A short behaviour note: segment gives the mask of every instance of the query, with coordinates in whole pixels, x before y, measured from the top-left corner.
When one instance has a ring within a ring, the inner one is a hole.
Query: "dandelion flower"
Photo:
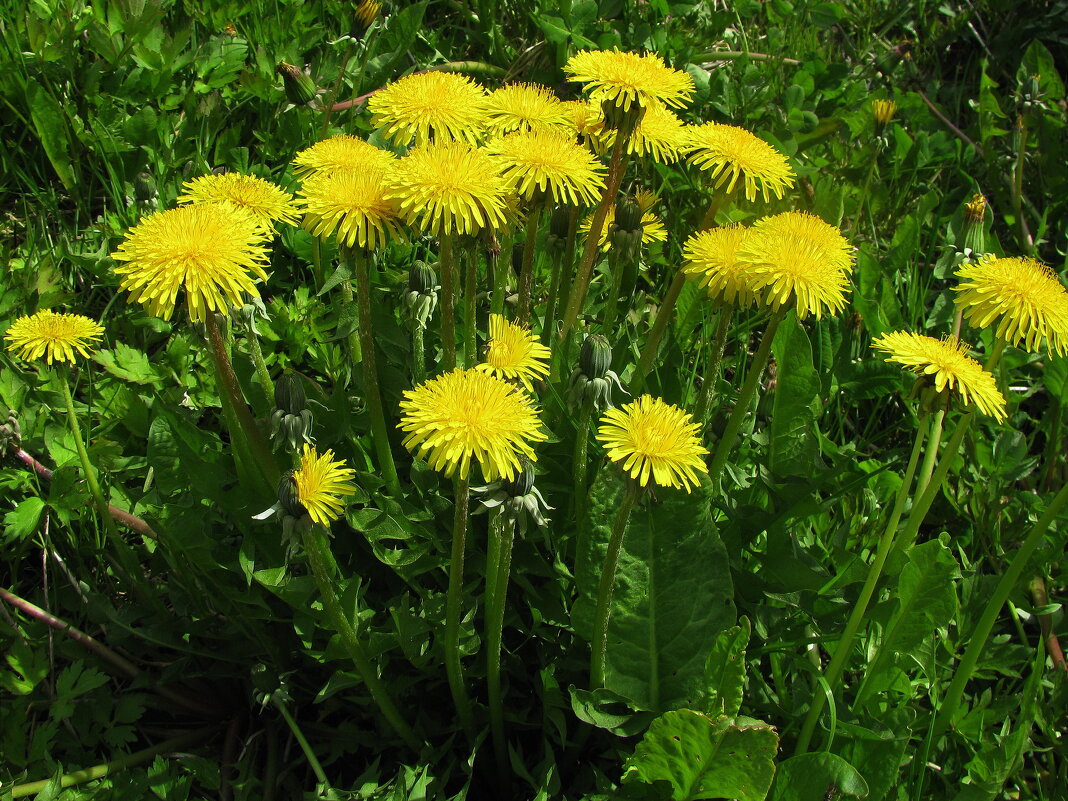
[[[121,263],[112,269],[121,276],[120,287],[130,292],[133,301],[142,303],[151,314],[165,320],[171,318],[179,289],[185,290],[190,321],[201,322],[210,313],[244,305],[243,293],[258,297],[256,279],[266,280],[265,265],[269,256],[265,241],[267,234],[251,212],[227,203],[205,203],[190,205],[149,215],[128,232],[125,240],[111,257]]]
[[[490,93],[487,106],[488,114],[487,127],[490,133],[502,135],[516,131],[542,130],[568,127],[570,123],[567,107],[551,90],[543,86],[527,83],[508,84]]]
[[[292,477],[297,489],[297,500],[315,523],[326,525],[340,517],[344,507],[341,498],[355,494],[357,488],[351,483],[356,471],[347,467],[345,461],[335,461],[333,450],[328,450],[320,456],[313,445],[304,444],[299,468],[294,471]]]
[[[584,100],[562,101],[562,103],[569,127],[573,128],[578,134],[588,137],[595,135],[604,128],[604,120],[600,108]]]
[[[438,236],[449,233],[472,234],[484,228],[498,228],[505,224],[509,190],[508,183],[502,175],[498,163],[485,153],[463,142],[444,142],[420,146],[398,161],[391,173],[386,198],[398,201],[400,217],[423,232]]]
[[[543,378],[548,375],[549,370],[547,362],[551,355],[549,348],[543,346],[527,327],[506,320],[501,314],[491,314],[489,323],[490,335],[485,362],[475,368],[507,380],[519,380],[527,391],[531,390],[531,380]]]
[[[880,130],[888,125],[894,117],[898,109],[897,103],[892,100],[882,99],[878,99],[872,102],[872,112],[873,118],[876,128]]]
[[[640,221],[642,228],[642,246],[648,246],[654,241],[664,242],[667,238],[667,232],[662,220],[651,211],[658,200],[654,194],[646,190],[639,190],[635,195],[635,200],[642,212]],[[600,235],[599,248],[604,252],[611,250],[611,235],[612,227],[615,221],[615,203],[609,206],[605,222]],[[593,214],[589,214],[580,222],[578,231],[583,237],[588,236],[592,226]]]
[[[767,203],[771,193],[781,200],[786,189],[794,185],[794,174],[786,157],[773,147],[745,129],[713,122],[689,128],[689,141],[690,161],[709,173],[710,180],[715,180],[717,189],[726,183],[726,192],[731,192],[741,178],[746,199],[753,202],[759,190]]]
[[[427,460],[432,468],[452,477],[458,467],[461,480],[468,477],[472,459],[479,463],[486,480],[493,481],[501,477],[511,480],[522,471],[520,455],[536,460],[530,442],[543,441],[548,437],[540,428],[535,404],[525,392],[494,376],[476,369],[455,369],[403,393],[406,399],[399,404],[403,415],[398,427],[408,435],[402,444],[410,451]]]
[[[658,398],[645,395],[632,402],[606,412],[598,425],[597,439],[605,445],[609,460],[622,463],[622,469],[643,486],[648,486],[650,477],[657,485],[684,488],[688,492],[699,483],[698,473],[708,473],[702,456],[709,454],[696,435],[700,427],[685,411]]]
[[[689,145],[689,137],[687,128],[677,116],[661,104],[656,103],[648,106],[645,113],[626,142],[626,152],[634,156],[643,157],[647,156],[655,161],[666,164],[676,162]],[[598,152],[608,152],[612,149],[617,134],[616,130],[602,126],[600,130],[593,132],[591,138]]]
[[[839,313],[845,306],[853,263],[852,248],[836,227],[830,225],[813,215],[802,212],[786,212],[758,220],[740,246],[737,258],[746,265],[754,292],[767,288],[762,294],[765,303],[777,310],[782,306],[794,303],[799,320],[812,314],[819,320],[825,308],[832,313]]]
[[[564,68],[571,80],[585,84],[592,102],[599,104],[607,99],[626,112],[633,103],[644,108],[656,102],[675,108],[683,108],[694,92],[694,81],[687,73],[668,67],[660,56],[650,53],[642,55],[615,49],[611,51],[582,51],[571,57]]]
[[[976,263],[963,265],[956,273],[961,282],[955,289],[959,293],[954,300],[971,326],[983,328],[996,323],[995,336],[1017,346],[1022,342],[1026,349],[1033,352],[1038,351],[1041,341],[1045,338],[1048,351],[1064,355],[1068,350],[1068,293],[1050,267],[1030,258],[1000,258],[986,255]]]
[[[349,247],[356,246],[371,250],[384,246],[388,237],[404,240],[404,236],[397,213],[395,201],[385,199],[385,171],[372,167],[364,170],[313,174],[304,180],[298,203],[303,206],[305,214],[303,227],[313,235],[323,237],[335,234],[338,242]]]
[[[360,171],[371,168],[387,169],[391,163],[396,160],[393,154],[354,136],[342,134],[321,141],[299,152],[293,160],[294,174],[299,178],[315,173],[331,173],[339,171]]]
[[[577,144],[568,135],[551,131],[516,132],[491,142],[485,149],[500,166],[504,177],[520,196],[528,200],[547,192],[557,204],[576,205],[591,205],[598,201],[604,189],[603,166],[589,151]]]
[[[9,328],[3,337],[8,341],[7,350],[27,361],[34,361],[44,356],[50,366],[54,361],[74,363],[76,350],[83,357],[89,357],[89,348],[104,334],[104,328],[89,318],[80,315],[59,313],[49,310],[43,310],[34,314],[20,317]]]
[[[968,356],[969,349],[967,345],[950,337],[940,340],[932,337],[901,331],[884,334],[873,342],[873,348],[888,354],[886,361],[898,363],[917,374],[934,376],[935,390],[941,393],[946,387],[957,392],[964,403],[972,403],[981,411],[1000,421],[1005,418],[1005,399],[997,387],[995,378],[975,360]]]
[[[211,202],[227,202],[250,211],[265,228],[271,229],[276,222],[295,224],[298,214],[291,195],[270,182],[255,176],[236,173],[225,173],[200,176],[184,184],[186,191],[177,198],[178,204],[191,204]]]
[[[738,260],[738,253],[751,230],[740,223],[728,226],[710,229],[696,233],[685,242],[683,249],[683,273],[699,282],[699,286],[707,288],[708,294],[713,299],[740,307],[752,305],[757,299],[747,275],[749,265]]]
[[[483,137],[488,116],[487,96],[483,87],[467,77],[452,73],[430,71],[406,76],[376,92],[368,102],[373,125],[384,130],[386,136],[396,144],[407,145],[414,140],[417,146],[433,141],[462,140],[474,145]]]

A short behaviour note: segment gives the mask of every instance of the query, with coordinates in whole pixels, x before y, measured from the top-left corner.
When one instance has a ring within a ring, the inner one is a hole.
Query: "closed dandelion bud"
[[[513,479],[502,481],[502,489],[512,497],[520,497],[529,494],[534,484],[535,474],[532,462],[525,455],[520,455],[520,464],[521,468]]]
[[[646,108],[634,101],[625,109],[610,98],[602,101],[601,106],[605,130],[615,130],[621,136],[625,138],[629,137],[644,117]]]
[[[605,336],[597,334],[588,335],[581,348],[579,364],[572,374],[568,391],[569,400],[573,405],[582,407],[589,402],[595,409],[602,410],[613,406],[612,398],[613,386],[623,394],[627,394],[623,388],[616,373],[610,369],[612,358],[612,347]]]
[[[408,277],[408,291],[423,294],[427,294],[435,290],[437,283],[437,277],[435,271],[430,265],[423,261],[416,261],[413,265]]]
[[[296,66],[281,61],[276,68],[277,73],[282,77],[284,89],[288,100],[295,105],[306,105],[312,102],[317,94],[317,86],[311,76]]]
[[[965,204],[964,215],[964,226],[963,241],[965,249],[976,255],[986,253],[986,198],[981,194],[976,194],[970,201]]]
[[[306,508],[300,503],[298,490],[295,478],[295,470],[289,470],[280,479],[277,486],[277,492],[278,502],[282,512],[289,517],[300,518],[307,514]]]
[[[158,191],[155,182],[150,174],[146,172],[140,172],[135,178],[133,184],[135,200],[140,203],[147,203],[154,200],[158,196]]]
[[[590,334],[584,341],[580,351],[580,370],[588,379],[603,378],[611,368],[612,355],[611,345],[605,336],[598,334]]]
[[[623,197],[616,202],[615,209],[614,228],[628,232],[637,231],[641,234],[643,210],[639,204],[633,198]]]
[[[295,372],[287,371],[275,382],[274,399],[276,408],[287,414],[298,414],[306,408],[306,395],[301,378]]]
[[[302,380],[299,375],[291,371],[286,371],[275,384],[274,394],[275,410],[271,417],[271,437],[275,442],[288,444],[290,451],[296,451],[300,443],[312,443],[311,433],[314,425],[314,418],[309,408]]]
[[[404,298],[404,303],[411,320],[424,330],[437,305],[437,291],[439,287],[436,273],[432,266],[422,261],[416,261],[409,272],[407,289]]]
[[[897,112],[898,106],[896,102],[892,100],[879,99],[874,101],[872,107],[872,112],[876,133],[881,133],[884,128],[891,122]]]
[[[547,247],[551,250],[563,248],[566,242],[569,225],[570,212],[570,208],[566,206],[559,206],[554,209],[550,218],[549,233],[546,241]]]
[[[368,28],[378,17],[381,13],[381,3],[376,0],[361,0],[356,10],[356,17],[358,21],[364,28]]]

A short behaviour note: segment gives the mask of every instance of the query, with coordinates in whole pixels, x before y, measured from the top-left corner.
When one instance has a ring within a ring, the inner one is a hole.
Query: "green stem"
[[[527,325],[530,319],[533,284],[533,266],[536,247],[538,226],[544,204],[540,197],[535,196],[531,201],[531,207],[528,212],[525,230],[525,236],[519,283],[518,306],[517,318],[520,325]]]
[[[686,279],[685,274],[680,270],[676,275],[657,311],[652,328],[646,338],[645,343],[631,382],[632,386],[632,391],[636,396],[644,389],[645,381],[657,353],[660,342],[666,329]]]
[[[463,301],[464,309],[464,344],[465,366],[471,369],[477,362],[477,321],[476,317],[477,277],[477,256],[474,248],[463,248],[465,271],[465,285]]]
[[[474,739],[474,727],[471,706],[466,692],[460,659],[459,638],[463,596],[463,582],[469,499],[469,478],[457,478],[454,483],[455,497],[453,533],[448,582],[444,642],[446,670],[451,693],[462,726],[469,739]]]
[[[258,336],[255,331],[249,326],[249,334],[247,339],[253,360],[268,407],[272,405],[274,398],[274,385],[272,380],[263,355]]]
[[[342,249],[342,257],[348,260],[355,275],[357,294],[358,333],[366,400],[371,422],[372,436],[380,468],[392,495],[397,498],[401,498],[402,492],[390,445],[389,436],[380,389],[373,331],[370,276],[367,255],[360,249]]]
[[[331,792],[331,785],[321,765],[310,744],[285,704],[276,696],[272,696],[272,701],[282,716],[306,758],[312,771],[327,793]]]
[[[870,567],[864,584],[829,663],[823,675],[833,695],[852,650],[854,640],[865,620],[865,616],[887,558],[892,549],[896,532],[908,498],[922,447],[928,427],[926,419],[920,419],[911,454],[898,491],[892,512],[878,544],[876,554]],[[826,694],[817,690],[813,693],[812,700],[798,739],[795,754],[807,753],[814,730],[826,701]]]
[[[551,276],[545,316],[542,322],[542,329],[540,338],[543,345],[549,346],[553,332],[557,298],[561,281],[563,257],[563,251],[559,246],[551,250]]]
[[[725,342],[730,326],[733,315],[733,306],[722,306],[719,312],[716,330],[710,348],[709,359],[702,377],[703,382],[700,394],[694,412],[694,420],[704,427],[718,381],[720,367],[725,346]]]
[[[502,249],[508,238],[501,231],[501,239],[497,239],[496,234],[491,237],[491,246],[487,251],[487,264],[488,274],[492,277],[493,285],[491,301],[491,310],[493,314],[503,315],[505,300],[505,292],[508,279],[508,267],[510,263],[509,259],[502,258]]]
[[[574,484],[574,519],[580,533],[584,527],[586,507],[589,491],[587,484],[587,476],[589,428],[594,409],[593,401],[587,399],[583,401],[580,412],[575,444],[573,468]]]
[[[412,370],[413,386],[417,386],[426,380],[425,348],[424,343],[424,327],[417,322],[413,323],[412,340]]]
[[[917,497],[921,496],[928,486],[936,462],[943,432],[943,426],[945,414],[945,408],[944,403],[937,411],[934,416],[923,462],[918,475],[916,487],[916,493]]]
[[[728,458],[735,444],[744,419],[748,413],[764,370],[770,356],[772,343],[777,329],[788,311],[785,306],[772,314],[758,349],[752,360],[735,406],[717,446],[709,471],[709,477],[714,485],[719,481]]]
[[[943,697],[934,725],[934,732],[936,737],[946,731],[952,722],[963,695],[965,687],[973,673],[1002,607],[1017,584],[1032,555],[1044,538],[1047,530],[1068,502],[1068,483],[1056,495],[1040,518],[1034,525],[1012,559],[1008,568],[999,581],[979,620],[972,629],[968,645],[951,682]]]
[[[597,598],[591,655],[590,687],[593,691],[604,686],[607,650],[608,632],[612,598],[621,547],[628,522],[640,488],[638,481],[628,478],[622,500],[610,535],[599,585]]]
[[[486,637],[487,651],[487,680],[492,734],[500,792],[506,792],[510,773],[504,722],[501,683],[501,658],[503,627],[510,573],[511,556],[514,537],[514,523],[506,518],[499,507],[493,511],[490,522],[490,539],[487,557]]]
[[[360,641],[334,590],[332,567],[336,567],[325,529],[320,524],[311,524],[304,533],[303,541],[309,567],[319,590],[325,612],[331,624],[338,634],[355,667],[373,699],[392,728],[411,749],[418,753],[420,749],[420,743],[411,728],[398,711],[386,687],[378,676],[376,669]]]
[[[448,372],[456,368],[457,358],[455,327],[455,306],[456,284],[455,266],[453,258],[453,249],[452,234],[442,233],[440,240],[440,264],[442,284],[441,307],[441,335],[443,355],[442,362],[443,372]]]
[[[858,206],[850,230],[858,230],[862,221],[862,217],[870,189],[870,187],[877,161],[880,149],[877,144],[870,156],[869,164],[865,179],[861,189],[860,197],[858,201]]]

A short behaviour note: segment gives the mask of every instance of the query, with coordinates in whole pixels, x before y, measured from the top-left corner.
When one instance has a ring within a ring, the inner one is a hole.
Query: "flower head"
[[[550,350],[539,342],[527,327],[506,320],[502,315],[491,313],[489,323],[490,336],[485,362],[477,365],[476,369],[487,372],[507,380],[518,380],[527,391],[531,390],[531,380],[545,377],[549,371],[547,360],[551,355]]]
[[[321,141],[299,152],[293,160],[294,174],[300,178],[315,173],[332,173],[340,171],[361,171],[374,168],[387,169],[391,163],[395,161],[395,156],[390,152],[374,146],[355,136],[341,134]]]
[[[605,412],[598,427],[597,439],[605,444],[609,460],[622,463],[622,469],[643,486],[647,486],[650,478],[658,485],[684,488],[688,492],[699,483],[698,472],[708,473],[702,456],[708,453],[698,438],[699,424],[692,421],[691,415],[679,408],[647,394],[632,402]]]
[[[103,336],[104,328],[89,318],[80,315],[59,313],[49,310],[43,310],[34,314],[20,317],[8,329],[3,337],[8,341],[7,350],[16,353],[22,360],[31,361],[44,357],[49,365],[56,361],[74,363],[76,350],[83,357],[89,357],[89,347]]]
[[[504,177],[521,197],[531,200],[537,193],[550,194],[555,204],[591,205],[597,201],[604,188],[603,167],[589,151],[577,144],[566,134],[553,131],[531,131],[514,133],[491,142],[485,149],[500,166]]]
[[[146,306],[152,315],[165,319],[171,318],[179,289],[185,290],[190,320],[201,322],[208,313],[244,304],[243,292],[258,297],[255,280],[268,277],[264,269],[268,254],[265,242],[267,234],[251,212],[227,203],[205,203],[186,206],[149,215],[128,232],[125,240],[111,257],[121,263],[112,269],[121,276],[120,287],[130,292],[133,300]]]
[[[998,389],[994,377],[975,360],[968,356],[969,349],[967,345],[950,337],[940,340],[932,337],[901,331],[884,334],[873,342],[873,348],[889,354],[885,361],[899,363],[917,374],[934,376],[935,390],[941,392],[947,387],[958,392],[964,403],[972,403],[981,411],[1000,421],[1005,418],[1005,399]]]
[[[687,73],[668,67],[658,55],[651,53],[642,55],[615,49],[611,51],[582,51],[571,57],[563,69],[572,81],[584,83],[589,91],[591,101],[598,104],[607,99],[624,110],[629,110],[632,103],[645,108],[656,101],[673,108],[681,108],[687,103],[694,90],[694,81]]]
[[[872,102],[872,113],[874,122],[877,129],[885,128],[892,120],[898,109],[897,103],[892,100],[878,99]]]
[[[214,202],[226,202],[245,209],[252,213],[265,228],[272,228],[275,222],[295,224],[298,213],[293,204],[292,195],[273,184],[256,176],[233,173],[202,175],[184,184],[186,190],[176,199],[179,204]]]
[[[297,488],[297,500],[314,522],[326,525],[340,516],[344,506],[341,498],[355,494],[356,488],[351,482],[355,475],[355,470],[346,467],[344,461],[335,461],[333,450],[328,450],[322,454],[318,454],[314,446],[304,444],[299,468],[294,471],[292,478]]]
[[[845,306],[853,263],[852,248],[839,230],[813,215],[801,212],[787,212],[758,220],[740,246],[737,255],[738,260],[747,266],[747,275],[755,292],[766,288],[762,294],[763,300],[775,310],[789,303],[795,304],[798,318],[803,319],[812,313],[819,320],[825,308],[832,313],[839,313]]]
[[[689,128],[689,161],[708,171],[710,180],[715,179],[716,189],[726,183],[726,191],[731,192],[741,178],[746,199],[753,202],[759,190],[767,203],[770,193],[781,199],[785,190],[794,185],[794,173],[787,159],[773,147],[745,129],[712,122]]]
[[[635,195],[635,200],[642,212],[640,221],[642,229],[641,245],[647,246],[655,241],[664,242],[667,238],[667,232],[662,220],[650,210],[658,203],[658,198],[652,193],[646,190],[639,190]],[[607,215],[601,233],[599,244],[600,249],[605,252],[611,250],[611,235],[616,213],[615,204],[609,206]],[[578,232],[587,237],[592,226],[593,214],[589,214],[580,222]]]
[[[1068,293],[1051,268],[1031,258],[1001,258],[986,256],[975,263],[963,265],[956,274],[961,283],[954,289],[959,293],[955,300],[970,325],[985,329],[996,321],[995,336],[1017,346],[1022,342],[1026,349],[1033,352],[1039,349],[1041,341],[1045,338],[1048,351],[1064,355],[1068,350]]]
[[[543,86],[527,83],[507,84],[489,93],[487,129],[493,134],[503,135],[514,131],[551,130],[555,128],[568,128],[570,121],[567,107],[551,90]]]
[[[384,246],[388,237],[404,239],[395,202],[385,198],[386,171],[375,167],[370,167],[361,171],[345,171],[313,174],[304,180],[298,203],[303,206],[305,214],[303,227],[315,236],[329,236],[336,233],[337,241],[349,247],[357,245],[361,248],[374,249]]]
[[[721,302],[742,307],[751,305],[757,300],[747,275],[749,265],[738,260],[738,253],[751,230],[741,223],[697,232],[686,241],[683,248],[683,273],[699,282],[699,286],[706,287],[710,297]]]
[[[376,92],[367,103],[372,115],[372,124],[384,130],[386,136],[398,145],[406,145],[415,140],[416,145],[453,140],[462,140],[474,145],[481,139],[485,130],[488,112],[486,92],[481,85],[462,75],[437,71],[429,71],[406,76]]]
[[[400,405],[403,415],[398,427],[407,433],[403,445],[421,457],[427,457],[432,468],[452,477],[458,467],[461,480],[468,477],[472,459],[479,463],[486,480],[493,481],[500,477],[511,479],[521,470],[520,454],[536,459],[529,442],[544,441],[547,437],[539,426],[537,409],[526,393],[510,384],[483,371],[457,369],[426,382],[404,393],[406,399]]]
[[[473,234],[484,228],[498,228],[505,224],[509,188],[497,162],[485,153],[463,142],[444,142],[420,146],[398,161],[390,177],[386,198],[398,201],[400,215],[410,224],[427,233],[438,235],[445,233]]]

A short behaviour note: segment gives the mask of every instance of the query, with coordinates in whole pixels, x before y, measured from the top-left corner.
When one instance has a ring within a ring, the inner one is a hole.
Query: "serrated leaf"
[[[37,497],[30,497],[22,500],[15,509],[6,513],[4,517],[4,541],[21,540],[32,536],[37,530],[46,505],[42,499]]]
[[[49,670],[47,654],[44,649],[33,649],[19,637],[10,641],[5,659],[11,670],[0,671],[0,687],[15,695],[28,695],[48,674]]]
[[[714,719],[693,710],[683,709],[665,713],[655,720],[624,766],[623,783],[667,781],[672,785],[672,801],[699,801],[703,799],[735,799],[739,801],[762,801],[766,796],[775,772],[774,758],[778,745],[778,737],[772,727],[765,725],[741,727],[732,725],[730,717],[722,716]]]
[[[868,786],[861,774],[845,758],[829,752],[801,754],[778,763],[774,785],[767,801],[824,801],[828,798],[851,797],[865,799],[869,792]]]
[[[56,720],[62,720],[70,716],[74,710],[74,702],[81,696],[107,683],[108,677],[94,667],[87,667],[81,662],[76,662],[63,670],[57,678],[55,691],[57,697],[50,710],[50,716]]]
[[[751,625],[747,617],[742,617],[740,624],[720,632],[706,661],[702,685],[695,694],[694,706],[700,711],[712,715],[736,716],[741,706],[745,672],[745,652],[751,633]]]
[[[820,412],[819,390],[820,382],[813,365],[812,350],[808,337],[795,314],[791,313],[781,324],[773,341],[773,349],[778,369],[770,430],[769,465],[773,473],[780,476],[811,474],[819,450],[816,425]]]
[[[159,380],[160,376],[145,353],[122,343],[117,343],[113,350],[101,350],[94,353],[94,360],[103,366],[106,371],[118,378],[140,384],[150,384]]]

